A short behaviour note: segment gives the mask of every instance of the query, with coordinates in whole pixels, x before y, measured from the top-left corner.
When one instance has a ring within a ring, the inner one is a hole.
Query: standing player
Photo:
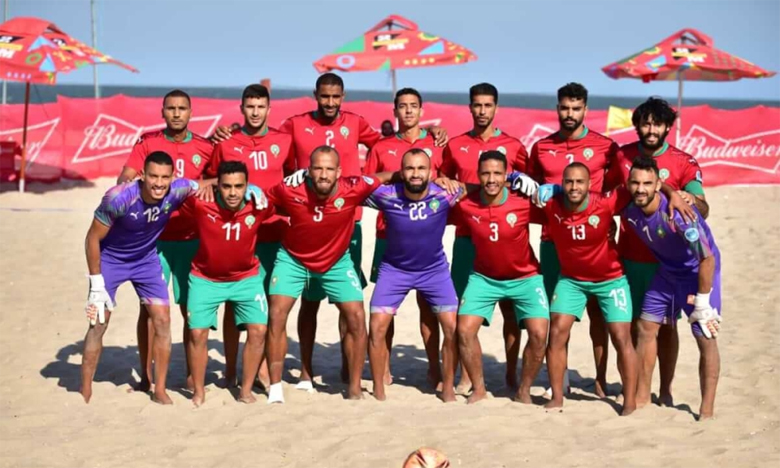
[[[362,287],[348,252],[350,238],[353,233],[355,211],[381,183],[389,181],[392,174],[385,173],[370,177],[341,177],[338,151],[328,146],[322,146],[314,150],[305,183],[292,187],[281,184],[274,187],[267,193],[269,202],[290,215],[291,228],[286,231],[274,268],[270,288],[271,303],[268,342],[268,355],[270,375],[269,403],[284,402],[281,380],[287,347],[286,323],[290,310],[308,282],[314,280],[320,281],[331,302],[335,303],[347,325],[343,346],[348,362],[349,386],[348,395],[350,399],[362,399],[360,380],[365,357],[367,342]]]
[[[521,320],[530,337],[523,353],[523,364],[521,380],[515,399],[524,403],[531,403],[530,388],[541,366],[544,356],[549,319],[548,303],[539,271],[539,265],[530,246],[528,225],[531,219],[532,206],[529,199],[515,196],[504,186],[507,179],[507,157],[499,151],[486,151],[479,156],[478,171],[480,190],[470,194],[453,209],[455,224],[468,228],[476,252],[474,265],[460,303],[457,329],[462,363],[472,380],[473,391],[467,403],[474,403],[487,397],[482,368],[482,351],[477,335],[482,325],[489,326],[497,302],[506,301],[513,306],[513,315],[508,319],[517,325]]]
[[[246,164],[248,171],[248,182],[266,191],[283,180],[285,171],[291,171],[296,167],[290,151],[292,142],[291,136],[269,127],[267,118],[270,111],[270,94],[265,86],[253,84],[244,88],[240,109],[245,119],[242,127],[234,130],[229,138],[218,143],[215,147],[208,173],[213,176],[223,161],[239,161]],[[267,296],[271,273],[280,245],[280,241],[289,224],[286,217],[275,215],[266,219],[258,233],[255,253],[258,257],[266,274],[263,283],[264,290]],[[239,335],[233,316],[232,304],[227,304],[223,321],[226,364],[226,379],[229,385],[235,385],[237,373],[236,366],[239,344]],[[268,382],[267,368],[263,366],[260,371],[260,380],[265,386]]]
[[[382,139],[372,147],[368,155],[364,173],[369,174],[386,171],[394,171],[401,167],[402,159],[409,149],[417,149],[423,151],[430,160],[427,166],[429,171],[428,178],[432,180],[437,177],[437,170],[441,165],[443,148],[436,146],[432,135],[426,130],[420,128],[419,124],[422,111],[423,99],[417,90],[410,88],[403,88],[396,93],[394,104],[394,112],[399,124],[398,133]],[[434,388],[441,382],[441,372],[439,364],[439,334],[437,317],[433,312],[418,290],[417,301],[420,311],[420,330],[428,360],[428,380]],[[376,233],[376,242],[370,278],[372,282],[377,283],[378,270],[386,248],[384,211],[380,211],[377,218]],[[386,336],[388,340],[388,352],[391,348],[394,331],[393,320],[391,320]],[[389,358],[387,362],[388,367],[385,377],[386,384],[392,382]]]
[[[466,184],[479,184],[478,169],[479,156],[486,151],[497,150],[506,156],[508,168],[519,171],[524,171],[527,157],[526,149],[519,140],[494,127],[493,122],[498,109],[498,90],[490,83],[481,83],[471,87],[469,91],[471,113],[473,121],[473,129],[451,140],[444,150],[441,174]],[[474,248],[467,228],[459,224],[456,228],[456,236],[453,246],[452,275],[455,288],[459,298],[463,295],[469,276],[474,264]],[[507,363],[506,382],[509,388],[517,388],[517,365],[520,346],[520,331],[512,304],[507,301],[501,301],[500,306],[504,320],[503,333]],[[467,375],[462,375],[458,389],[467,393],[472,383]]]
[[[200,179],[211,158],[213,148],[212,143],[188,130],[192,110],[189,94],[177,89],[166,94],[163,100],[162,115],[166,125],[164,130],[145,133],[136,142],[117,181],[118,185],[134,179],[143,171],[145,158],[154,151],[161,151],[170,155],[174,162],[174,178]],[[182,316],[185,320],[183,331],[183,342],[186,355],[190,335],[186,323],[186,305],[188,294],[188,277],[192,260],[198,247],[198,241],[191,221],[180,216],[178,212],[174,212],[157,242],[157,249],[166,283],[173,282],[174,301],[179,305]],[[141,367],[141,381],[138,388],[146,392],[150,387],[150,380],[152,365],[152,355],[151,344],[154,339],[154,330],[151,319],[143,304],[141,304],[137,328],[137,334]],[[191,377],[188,369],[187,374],[187,388],[192,389]]]
[[[619,147],[614,141],[588,128],[584,123],[588,108],[588,90],[579,83],[568,83],[557,91],[558,102],[556,108],[559,121],[559,130],[537,141],[532,147],[527,166],[527,173],[541,184],[556,184],[561,182],[565,167],[574,162],[582,163],[589,169],[591,176],[591,190],[597,192],[614,187],[604,187],[605,174],[609,171],[617,180],[621,172],[619,168]],[[606,380],[609,344],[607,328],[597,302],[589,301],[587,309],[590,322],[590,333],[596,370],[595,393],[602,398],[606,396]],[[540,248],[541,271],[544,278],[546,292],[550,302],[560,273],[560,264],[555,247],[545,226],[543,227]],[[565,387],[568,388],[568,373],[565,373]],[[618,180],[613,185],[621,185]]]
[[[168,293],[156,247],[156,241],[172,214],[199,187],[196,182],[186,179],[173,180],[173,159],[165,152],[154,152],[146,157],[140,180],[115,186],[108,191],[96,211],[86,238],[86,254],[90,277],[90,290],[87,305],[87,312],[91,325],[85,337],[81,375],[81,393],[88,404],[92,394],[92,382],[102,349],[102,338],[107,328],[118,287],[126,281],[131,281],[141,302],[149,313],[155,331],[152,349],[155,364],[155,382],[153,400],[164,405],[173,403],[166,392],[166,379],[171,349],[170,316]]]
[[[444,335],[442,373],[439,369],[438,351],[433,362],[429,354],[429,379],[432,367],[443,377],[441,399],[446,402],[455,401],[454,378],[457,362],[456,330],[458,301],[449,272],[449,264],[443,250],[442,239],[451,207],[457,202],[460,191],[450,195],[443,189],[429,183],[431,171],[431,158],[422,148],[411,148],[402,155],[401,168],[402,183],[380,187],[368,199],[366,204],[386,215],[386,222],[387,244],[380,259],[375,289],[371,300],[370,313],[369,354],[374,384],[374,397],[379,400],[385,400],[385,371],[389,361],[387,335],[399,306],[412,289],[418,290],[418,301],[422,300],[429,312],[441,326]],[[438,328],[435,341],[434,348],[438,348]]]
[[[663,194],[658,193],[661,183],[657,160],[643,157],[634,160],[627,183],[634,203],[623,212],[623,218],[628,220],[632,230],[656,256],[660,265],[645,296],[638,325],[639,335],[638,348],[640,367],[637,401],[640,406],[649,402],[653,369],[656,358],[656,338],[664,322],[674,324],[681,309],[687,314],[700,352],[699,371],[702,399],[699,419],[710,419],[714,413],[714,403],[720,368],[720,359],[717,341],[721,318],[720,254],[711,231],[697,207],[694,219],[689,223],[676,212],[672,218],[667,215],[667,207],[670,203]]]
[[[261,190],[254,186],[248,186],[248,169],[242,161],[225,161],[218,166],[216,201],[206,202],[192,196],[181,209],[194,220],[201,242],[193,263],[189,280],[191,293],[188,305],[188,324],[191,331],[190,348],[188,354],[194,382],[193,404],[197,407],[205,401],[205,376],[208,358],[208,329],[217,329],[217,310],[220,304],[229,303],[233,305],[236,327],[248,332],[243,354],[243,375],[239,400],[245,403],[253,403],[252,386],[263,356],[268,316],[268,307],[263,285],[264,270],[255,254],[258,235],[265,227],[264,222],[274,211],[267,208],[267,202]],[[250,191],[254,191],[255,204],[246,204],[245,197]]]
[[[702,173],[698,163],[694,157],[668,144],[665,140],[676,118],[676,113],[666,101],[656,98],[650,98],[634,110],[632,121],[639,137],[639,141],[621,147],[624,159],[621,165],[621,183],[625,183],[632,163],[639,156],[652,157],[656,162],[662,182],[674,188],[690,204],[694,204],[701,214],[706,218],[709,212],[702,184]],[[637,236],[625,217],[621,221],[621,234],[619,239],[618,248],[632,293],[632,300],[637,306],[641,304],[658,268],[656,257],[645,245],[641,236]],[[658,353],[660,380],[659,400],[662,405],[673,406],[672,385],[679,349],[679,339],[677,330],[672,322],[662,325],[658,334]],[[638,399],[640,404],[650,396],[640,393]],[[634,314],[635,323],[639,318],[638,306]]]

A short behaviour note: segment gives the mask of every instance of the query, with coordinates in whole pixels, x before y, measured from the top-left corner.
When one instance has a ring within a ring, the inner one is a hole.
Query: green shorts
[[[362,227],[360,222],[357,221],[351,239],[348,252],[351,260],[354,271],[358,276],[361,287],[361,301],[362,299],[362,291],[368,284],[362,270]],[[306,285],[302,294],[303,299],[314,302],[319,302],[329,297],[322,283],[319,279],[312,277]],[[335,303],[331,299],[330,303]],[[345,301],[335,301],[339,303]]]
[[[188,284],[192,261],[196,254],[199,246],[199,240],[197,239],[182,241],[157,241],[157,251],[166,284],[170,281],[173,283],[174,299],[177,304],[186,304],[188,297]]]
[[[318,273],[312,272],[289,254],[286,249],[280,248],[274,267],[270,287],[270,295],[282,295],[297,298],[302,294],[306,285],[315,280],[321,285],[327,297],[331,303],[337,303],[357,301],[363,301],[363,292],[359,278],[354,268],[348,252],[346,252],[326,273]]]
[[[378,278],[378,270],[383,256],[386,249],[386,239],[377,238],[375,243],[375,247],[370,276],[370,280],[372,283],[376,283]]]
[[[269,293],[269,289],[271,276],[278,253],[281,247],[281,243],[277,242],[267,242],[263,243],[257,243],[255,250],[255,255],[259,260],[264,273],[263,288],[267,296]]]
[[[549,320],[550,316],[547,298],[543,288],[543,281],[541,275],[535,275],[527,278],[512,280],[496,280],[474,272],[469,277],[467,287],[461,300],[458,312],[459,315],[474,315],[482,317],[484,326],[489,326],[497,302],[504,300],[513,300],[515,315],[518,323],[526,319],[541,318]]]
[[[622,260],[626,277],[630,288],[632,303],[635,305],[633,314],[635,319],[638,319],[641,313],[645,295],[653,279],[658,268],[658,263],[635,262],[627,259]]]
[[[598,303],[607,323],[626,322],[632,322],[632,301],[628,284],[625,275],[613,280],[598,282],[577,281],[571,278],[562,276],[558,280],[549,311],[553,313],[572,315],[580,322],[589,296],[595,297]]]
[[[463,296],[469,282],[473,267],[476,255],[475,249],[470,236],[459,236],[454,239],[453,248],[451,274],[456,293],[459,299]]]
[[[190,274],[189,278],[190,296],[187,304],[188,314],[187,322],[190,329],[202,329],[209,328],[217,331],[217,310],[220,304],[227,302],[233,303],[236,323],[238,330],[245,330],[247,324],[257,324],[268,325],[268,302],[262,288],[263,276],[262,272],[257,275],[233,282],[215,282]]]
[[[549,301],[552,302],[552,297],[561,272],[560,264],[555,245],[550,241],[542,241],[540,244],[540,260],[541,272],[544,279],[544,285]]]

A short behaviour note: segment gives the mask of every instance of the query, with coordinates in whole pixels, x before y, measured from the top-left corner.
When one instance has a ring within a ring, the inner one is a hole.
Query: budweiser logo
[[[147,126],[135,125],[119,118],[99,113],[94,123],[90,126],[84,129],[84,138],[74,156],[71,163],[82,163],[115,156],[129,154],[134,144],[143,133],[164,129],[166,124],[162,123]],[[211,135],[222,116],[221,114],[207,116],[193,117],[189,123],[189,128],[192,132],[204,136]]]
[[[29,170],[30,166],[36,161],[49,141],[60,121],[59,117],[36,124],[28,126],[27,139],[27,159],[26,170]],[[14,141],[21,146],[23,135],[23,128],[19,127],[5,130],[0,130],[0,141]]]
[[[520,140],[529,152],[532,147],[537,141],[554,132],[558,131],[545,125],[536,123],[532,128],[530,132],[525,136],[520,138]]]
[[[721,136],[698,125],[693,125],[686,135],[681,138],[680,149],[694,156],[702,167],[721,165],[753,170],[770,174],[776,173],[780,167],[780,129],[761,132],[730,139]]]

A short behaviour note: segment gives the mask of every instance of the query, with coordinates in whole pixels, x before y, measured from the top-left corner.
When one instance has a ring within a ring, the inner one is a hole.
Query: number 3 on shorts
[[[347,271],[347,273],[348,278],[350,278],[350,284],[357,290],[362,292],[362,290],[360,286],[360,282],[358,278],[356,273],[352,270]]]
[[[548,308],[546,292],[541,288],[537,287],[535,290],[538,294],[540,296],[539,303],[546,308]]]

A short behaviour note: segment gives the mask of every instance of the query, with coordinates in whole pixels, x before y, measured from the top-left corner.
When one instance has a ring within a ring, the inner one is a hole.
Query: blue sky
[[[610,80],[600,71],[600,67],[650,46],[685,26],[698,29],[714,38],[717,47],[769,69],[780,72],[780,0],[656,0],[650,1],[620,0],[582,1],[528,0],[414,0],[308,1],[286,0],[97,0],[98,49],[140,69],[139,75],[111,66],[100,67],[101,84],[184,86],[242,86],[268,76],[276,87],[310,88],[318,75],[310,63],[359,35],[389,14],[401,14],[417,22],[423,30],[470,47],[480,60],[461,66],[398,71],[399,86],[413,86],[423,91],[463,92],[474,82],[491,81],[503,92],[550,94],[567,81],[580,81],[594,94],[624,96],[655,94],[676,95],[676,83],[643,84],[636,80]],[[8,0],[10,16],[37,16],[49,19],[70,34],[86,42],[90,41],[90,0]],[[780,100],[780,77],[727,83],[690,83],[684,88],[687,97]],[[387,73],[345,73],[347,89],[390,89],[390,79]],[[92,72],[84,70],[59,77],[60,83],[92,83]]]

